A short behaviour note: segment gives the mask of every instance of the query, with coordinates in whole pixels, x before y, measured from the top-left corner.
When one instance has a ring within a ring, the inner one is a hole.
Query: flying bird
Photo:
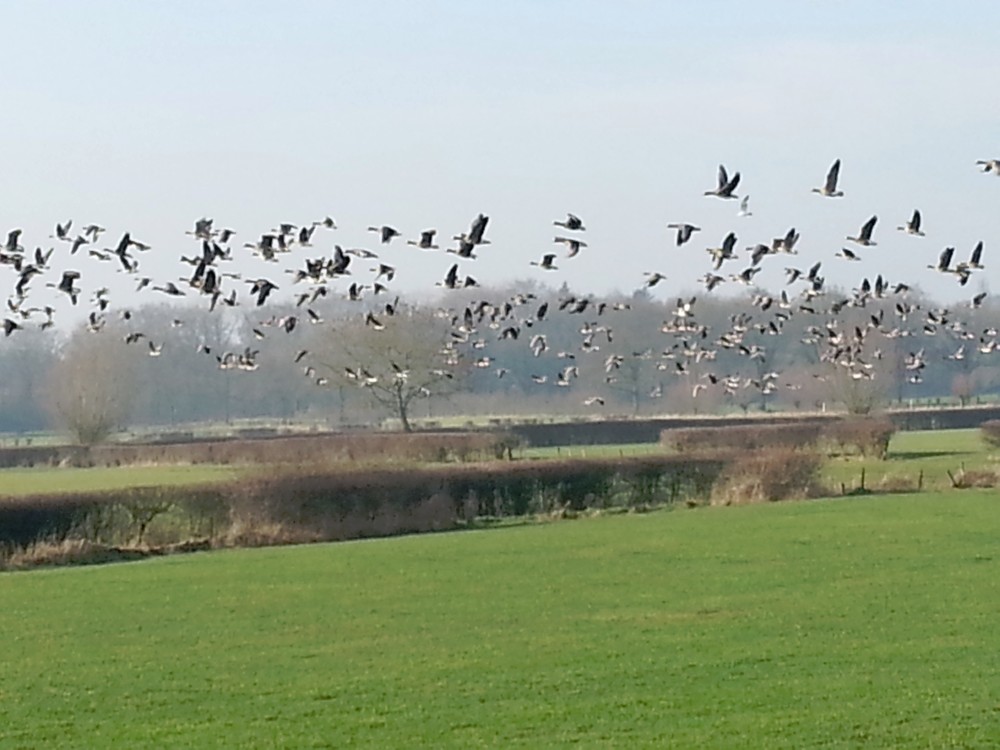
[[[419,240],[407,240],[408,245],[416,246],[422,249],[438,249],[438,245],[434,244],[434,240],[437,230],[435,229],[421,231],[421,236]]]
[[[740,173],[736,172],[730,179],[724,165],[719,164],[718,172],[717,187],[713,190],[703,192],[705,196],[714,196],[727,199],[734,199],[738,197],[733,193],[740,182]]]
[[[567,257],[571,258],[577,255],[582,247],[586,247],[587,243],[574,238],[556,237],[552,240],[556,243],[562,243],[568,248]]]
[[[566,221],[554,221],[553,224],[572,231],[585,231],[586,228],[583,224],[582,220],[577,216],[568,212]]]
[[[381,244],[389,244],[393,238],[400,235],[399,231],[392,227],[387,225],[383,225],[379,227],[373,226],[368,226],[368,231],[374,232],[380,235]]]
[[[861,228],[860,233],[856,236],[848,236],[847,239],[863,246],[873,246],[877,244],[871,238],[878,217],[874,214]]]
[[[676,245],[680,246],[689,241],[695,231],[700,231],[700,227],[687,223],[672,223],[667,224],[667,228],[676,230]]]
[[[827,174],[825,182],[822,188],[813,188],[812,191],[826,197],[842,197],[844,192],[837,190],[841,162],[838,158],[831,166]]]
[[[919,210],[914,210],[911,219],[902,225],[897,227],[898,230],[916,236],[924,236],[925,234],[921,229],[921,215]]]
[[[541,261],[530,261],[530,265],[536,266],[544,270],[558,270],[554,263],[557,254],[551,253],[543,255],[543,256]]]

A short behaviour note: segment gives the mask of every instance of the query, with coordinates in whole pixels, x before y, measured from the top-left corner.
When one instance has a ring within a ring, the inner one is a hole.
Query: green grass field
[[[978,428],[961,430],[901,432],[895,434],[890,442],[888,459],[884,461],[851,457],[829,460],[824,470],[822,478],[835,487],[842,482],[849,487],[858,485],[862,467],[866,473],[866,486],[875,490],[883,479],[908,478],[915,480],[923,472],[925,490],[944,490],[952,487],[947,471],[954,474],[964,468],[968,470],[1000,470],[1000,454],[988,448],[981,438]]]
[[[862,467],[866,472],[866,486],[875,489],[882,480],[903,477],[915,479],[923,470],[925,490],[946,489],[951,486],[946,471],[954,472],[964,466],[968,469],[1000,469],[1000,454],[988,450],[979,437],[979,431],[973,429],[926,432],[900,432],[893,437],[888,461],[864,460],[854,457],[830,460],[823,472],[823,480],[835,490],[843,483],[848,489],[858,483]],[[109,490],[142,486],[175,486],[225,480],[238,476],[242,469],[230,466],[197,465],[193,466],[139,466],[83,469],[63,468],[0,469],[0,497],[42,493]],[[641,444],[571,446],[544,448],[527,448],[519,455],[531,459],[568,458],[601,458],[659,453],[663,450],[658,444]]]
[[[0,497],[55,493],[111,490],[134,487],[177,486],[188,484],[199,484],[230,479],[238,475],[239,469],[229,466],[199,464],[188,466],[142,466],[75,468],[20,468],[0,470]]]
[[[969,491],[678,511],[340,544],[206,553],[100,567],[55,569],[0,575],[0,747],[364,747],[993,748],[1000,736],[1000,654],[995,645],[1000,582],[1000,499],[993,492]]]

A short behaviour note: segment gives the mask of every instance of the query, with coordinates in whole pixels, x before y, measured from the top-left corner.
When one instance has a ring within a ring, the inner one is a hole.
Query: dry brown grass
[[[41,567],[98,564],[142,559],[156,553],[148,549],[115,547],[91,542],[83,539],[68,539],[59,541],[42,540],[21,548],[15,549],[6,559],[4,565],[7,569],[18,570]]]
[[[878,493],[899,493],[916,492],[921,489],[921,483],[920,479],[907,475],[886,475],[879,480],[875,488]]]
[[[819,473],[824,459],[815,451],[786,448],[771,448],[744,454],[728,463],[712,490],[711,505],[726,505],[769,502],[815,496],[823,493],[819,483]]]
[[[998,482],[998,476],[997,472],[990,470],[966,470],[964,467],[956,472],[947,471],[953,488],[957,489],[980,488],[992,488],[997,486]]]

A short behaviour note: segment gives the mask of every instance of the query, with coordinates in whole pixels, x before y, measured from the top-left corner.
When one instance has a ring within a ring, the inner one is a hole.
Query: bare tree
[[[91,334],[81,327],[74,332],[63,348],[59,359],[50,372],[49,385],[49,405],[56,419],[83,445],[91,445],[104,441],[114,432],[122,427],[129,415],[136,394],[135,361],[127,350],[122,338],[110,330]]]
[[[435,317],[431,312],[415,308],[396,309],[394,315],[369,316],[364,320],[352,319],[324,332],[322,340],[313,345],[313,360],[321,373],[335,385],[360,388],[373,405],[386,411],[400,421],[403,431],[412,432],[411,409],[416,399],[441,396],[457,390],[468,371],[464,358],[450,344],[451,339],[447,322]]]
[[[960,405],[963,407],[967,406],[976,393],[976,385],[974,376],[966,373],[958,373],[953,376],[951,384],[951,395],[959,399]]]

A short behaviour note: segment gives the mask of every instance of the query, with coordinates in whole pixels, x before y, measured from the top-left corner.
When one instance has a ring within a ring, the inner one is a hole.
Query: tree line
[[[580,297],[567,288],[553,289],[531,281],[500,287],[450,291],[435,299],[396,299],[390,315],[381,300],[362,305],[337,298],[316,303],[314,319],[293,305],[269,304],[266,309],[239,308],[213,313],[189,306],[149,305],[133,309],[128,320],[111,320],[98,331],[83,323],[72,331],[22,329],[0,343],[0,432],[19,434],[59,427],[87,444],[128,426],[224,423],[253,418],[316,421],[332,428],[374,425],[388,418],[408,430],[417,418],[434,420],[452,416],[709,414],[735,411],[844,409],[862,414],[886,404],[953,396],[963,403],[1000,389],[1000,371],[985,341],[1000,323],[992,304],[948,310],[912,291],[905,306],[912,320],[901,322],[896,300],[876,299],[838,311],[836,327],[843,332],[881,318],[877,333],[867,338],[871,377],[857,378],[833,361],[823,361],[815,336],[831,335],[819,316],[790,315],[779,330],[764,324],[761,297],[698,296],[679,332],[676,315],[689,298],[657,300],[648,289],[608,296],[579,313],[559,308],[565,300]],[[496,314],[502,302],[513,300],[523,308],[517,335]],[[740,346],[726,346],[723,335],[741,322],[746,323]],[[542,304],[550,310],[543,320],[532,320]],[[946,325],[928,326],[924,318],[939,320],[946,313]],[[229,367],[248,353],[250,365]],[[927,366],[913,372],[916,355]]]

